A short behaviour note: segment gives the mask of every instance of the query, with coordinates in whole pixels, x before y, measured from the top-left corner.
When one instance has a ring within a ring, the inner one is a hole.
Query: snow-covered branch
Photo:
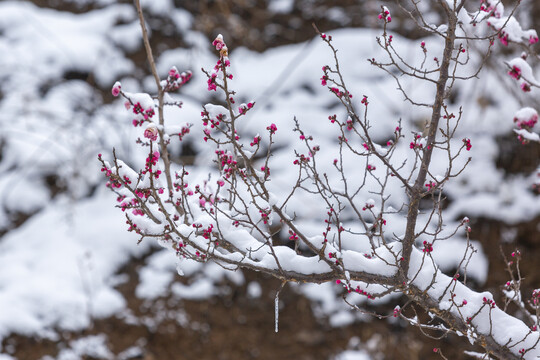
[[[322,65],[321,84],[342,108],[345,115],[329,114],[328,120],[333,130],[328,135],[330,142],[307,133],[296,118],[294,123],[297,145],[294,154],[276,155],[278,141],[284,129],[269,121],[263,133],[249,134],[243,130],[247,122],[257,121],[251,113],[259,104],[234,91],[233,67],[224,38],[219,34],[212,44],[220,55],[211,70],[203,69],[209,91],[221,95],[221,103],[203,105],[201,109],[202,134],[190,132],[191,123],[170,127],[164,114],[167,106],[182,106],[169,95],[191,79],[191,72],[180,73],[173,67],[163,81],[158,76],[139,4],[136,0],[148,57],[158,90],[157,97],[124,91],[119,82],[112,88],[113,95],[125,98],[126,108],[134,113],[133,126],[141,128],[142,136],[136,142],[146,149],[147,157],[140,169],[129,166],[114,155],[109,161],[99,157],[110,188],[118,195],[119,208],[124,211],[129,230],[140,234],[140,239],[153,238],[178,255],[180,273],[183,258],[204,262],[212,261],[230,270],[246,268],[270,274],[284,282],[320,283],[332,281],[342,286],[348,303],[357,304],[359,298],[375,299],[392,294],[402,294],[415,304],[444,322],[441,331],[456,333],[483,347],[488,355],[506,359],[535,358],[540,353],[538,332],[497,307],[490,292],[476,293],[457,279],[465,274],[475,249],[469,241],[469,219],[448,218],[443,209],[445,185],[461,174],[470,161],[466,154],[473,146],[469,138],[456,139],[464,109],[452,110],[448,99],[456,81],[473,81],[483,66],[483,59],[471,75],[464,75],[461,69],[471,62],[468,42],[489,42],[495,35],[506,41],[538,40],[534,32],[523,32],[512,17],[504,18],[502,5],[485,2],[477,12],[468,13],[463,2],[440,1],[447,23],[433,27],[419,14],[416,23],[441,38],[432,51],[424,41],[419,45],[424,57],[418,64],[403,56],[388,27],[393,18],[388,7],[382,7],[378,18],[382,26],[382,35],[376,40],[383,52],[382,59],[370,58],[369,63],[393,77],[406,102],[429,111],[429,119],[421,129],[415,129],[399,120],[384,130],[390,137],[383,140],[374,131],[378,126],[368,97],[351,93],[331,35],[317,31],[332,53],[333,63]],[[206,145],[207,156],[213,158],[213,167],[206,178],[192,176],[189,165],[171,163],[169,152],[174,141],[182,142],[187,137]],[[438,245],[456,237],[466,241],[466,246],[453,276],[443,275],[433,255]],[[529,131],[539,116],[531,109],[516,114],[521,139],[536,140]],[[537,82],[522,61],[514,60],[508,63],[511,76],[531,86]],[[403,78],[409,78],[430,89],[428,98],[417,100],[403,84]],[[475,33],[483,25],[489,36]],[[445,161],[434,164],[434,154]]]

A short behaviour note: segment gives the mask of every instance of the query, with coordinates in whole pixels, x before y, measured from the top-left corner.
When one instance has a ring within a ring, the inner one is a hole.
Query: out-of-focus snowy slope
[[[116,199],[105,191],[96,156],[100,152],[109,158],[113,146],[126,162],[139,163],[145,158],[133,142],[140,133],[131,126],[131,118],[120,100],[109,104],[98,88],[106,89],[119,79],[125,91],[136,92],[153,88],[152,78],[146,77],[124,53],[140,47],[141,43],[134,9],[128,5],[111,4],[84,14],[75,14],[40,8],[23,1],[0,2],[0,144],[0,229],[9,230],[0,240],[0,310],[0,333],[0,337],[16,332],[46,336],[53,329],[82,329],[90,323],[90,316],[103,317],[119,312],[125,307],[125,300],[115,289],[114,273],[132,257],[138,257],[149,250],[150,244],[136,245],[136,238],[127,232],[122,212],[114,207]],[[342,120],[346,115],[335,98],[320,84],[321,66],[333,63],[330,51],[318,38],[309,43],[274,48],[260,54],[242,48],[229,50],[234,78],[231,85],[238,93],[238,102],[256,100],[256,107],[238,126],[240,133],[246,140],[258,133],[264,134],[269,123],[277,124],[276,146],[280,148],[272,159],[273,191],[278,195],[295,181],[294,148],[302,149],[297,133],[292,132],[294,115],[321,147],[320,162],[323,170],[332,173],[332,160],[336,157],[337,131],[327,118],[335,112]],[[455,146],[460,147],[462,137],[469,137],[473,145],[470,165],[460,177],[445,188],[452,201],[446,215],[449,225],[457,224],[461,215],[482,216],[512,222],[529,219],[540,214],[540,201],[527,189],[531,174],[517,175],[509,179],[494,165],[498,151],[495,136],[511,133],[513,114],[520,106],[500,87],[496,76],[484,72],[477,83],[458,84],[459,99],[464,101],[464,119],[456,135]],[[358,104],[365,94],[370,99],[369,114],[375,141],[386,142],[401,117],[406,139],[400,146],[399,159],[406,159],[411,153],[408,144],[412,132],[429,117],[429,111],[413,108],[403,101],[394,81],[368,64],[367,58],[382,56],[375,42],[376,30],[344,29],[333,33],[346,81]],[[190,122],[195,125],[187,139],[199,153],[190,172],[203,180],[212,169],[212,153],[202,139],[201,107],[210,97],[201,67],[211,70],[216,60],[209,43],[201,35],[186,28],[191,19],[184,11],[170,9],[171,3],[155,2],[153,11],[161,16],[170,16],[174,25],[186,32],[186,40],[193,48],[165,50],[158,58],[158,68],[163,75],[175,64],[181,72],[191,66],[195,76],[176,98],[184,101],[183,109],[171,109],[166,112],[172,124]],[[165,293],[175,271],[174,258],[158,252],[147,260],[137,293],[142,298],[153,298]],[[319,234],[325,210],[312,195],[300,194],[287,211],[296,212],[302,225],[314,234]],[[462,235],[435,245],[434,256],[442,269],[452,269],[462,257],[460,251],[447,251],[466,247]],[[191,285],[206,296],[216,294],[213,287],[224,275],[217,266],[206,272],[196,264],[188,264],[192,274],[202,273],[201,281]],[[332,312],[344,311],[343,304],[332,306],[335,287],[325,286],[316,290],[306,287],[305,294]],[[418,42],[394,36],[394,44],[411,61],[420,62],[423,55]],[[405,86],[417,100],[430,101],[434,88],[405,81]],[[485,280],[487,263],[480,253],[468,271],[481,282]],[[473,94],[480,88],[490,92],[494,105],[484,109],[477,107]],[[400,186],[392,183],[392,206],[398,208],[406,199]],[[184,297],[193,296],[188,286],[174,284],[172,291]],[[425,39],[429,49],[436,57],[442,46],[437,39]],[[387,230],[401,235],[404,223],[397,216]],[[439,154],[432,169],[435,174],[443,173],[444,154]],[[21,226],[12,231],[20,214],[34,215]],[[87,74],[97,86],[81,79],[70,79],[70,74]],[[352,174],[357,160],[350,156],[346,161]],[[232,281],[241,283],[242,275],[230,275]],[[346,226],[355,227],[353,220]],[[370,198],[366,191],[361,197]]]

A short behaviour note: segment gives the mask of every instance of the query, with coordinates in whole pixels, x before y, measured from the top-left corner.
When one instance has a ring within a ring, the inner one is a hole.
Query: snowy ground
[[[105,187],[96,157],[99,152],[109,156],[113,147],[128,161],[140,161],[140,151],[132,144],[136,134],[120,100],[112,102],[86,81],[69,78],[68,73],[91,74],[97,87],[108,89],[118,79],[126,91],[152,91],[152,79],[139,77],[135,64],[123,53],[141,46],[138,24],[132,6],[114,4],[80,15],[36,7],[25,1],[2,1],[0,5],[0,114],[0,228],[7,232],[0,239],[0,340],[13,333],[56,339],[58,330],[79,330],[88,327],[92,318],[104,318],[125,311],[126,299],[114,288],[124,280],[114,274],[131,259],[140,257],[157,247],[147,242],[137,245],[135,236],[127,232],[123,213],[115,208],[115,198]],[[274,122],[278,127],[276,163],[290,164],[292,148],[300,145],[296,134],[291,133],[293,116],[297,116],[303,128],[318,139],[329,164],[334,157],[335,134],[327,120],[328,115],[343,112],[325,88],[320,86],[321,67],[331,61],[331,52],[317,39],[309,43],[280,47],[258,54],[243,48],[230,50],[235,87],[241,101],[256,100],[257,106],[239,130],[251,137]],[[494,164],[498,151],[494,136],[511,133],[513,114],[520,106],[505,93],[488,91],[499,83],[497,77],[487,74],[475,86],[461,86],[459,100],[469,99],[457,141],[466,136],[472,140],[471,163],[460,179],[447,187],[448,195],[453,201],[447,212],[447,218],[455,223],[463,215],[493,218],[511,223],[530,219],[540,214],[540,202],[527,190],[532,174],[518,174],[508,179]],[[365,59],[379,55],[375,41],[378,30],[344,29],[333,33],[351,93],[369,96],[375,137],[383,141],[401,116],[407,133],[425,120],[426,113],[411,110],[396,90],[393,81],[371,67]],[[204,155],[200,118],[201,104],[209,100],[205,79],[197,69],[212,67],[216,58],[205,38],[189,29],[191,18],[185,11],[169,9],[169,2],[161,1],[152,6],[156,14],[167,10],[175,25],[184,30],[191,48],[167,50],[158,58],[158,69],[164,74],[173,64],[181,70],[193,69],[195,76],[177,97],[184,102],[183,109],[166,114],[179,122],[191,122],[195,150]],[[178,281],[175,257],[169,251],[159,250],[145,260],[136,294],[139,298],[152,299],[170,292],[182,299],[203,299],[220,293],[218,284],[225,278],[240,285],[245,279],[241,272],[231,273],[211,264],[203,268],[200,264],[183,260],[182,271],[193,279],[188,286]],[[341,326],[362,317],[335,300],[336,289],[331,284],[300,286],[299,291],[317,302],[320,314],[333,314],[333,326]],[[83,355],[106,359],[112,357],[102,338],[94,336],[73,342],[57,359],[76,359]],[[464,246],[463,237],[457,236],[451,241],[440,243],[434,253],[441,269],[452,269],[460,259]],[[421,59],[420,44],[396,36],[394,42],[409,59]],[[484,282],[488,264],[480,249],[468,273],[480,283]],[[285,165],[275,165],[276,190],[293,181]],[[204,179],[210,170],[209,158],[200,155],[191,171]],[[494,105],[484,108],[475,105],[474,93],[488,92]],[[416,98],[429,98],[431,89],[410,83],[409,88]],[[349,350],[338,356],[342,360],[368,359],[364,352]],[[296,205],[308,220],[310,207],[301,198]],[[424,39],[433,53],[442,45],[434,39]],[[22,214],[32,215],[19,227],[15,227],[15,219]],[[54,187],[63,189],[57,195],[47,184],[47,177],[54,179]],[[11,359],[8,348],[0,349],[0,360]],[[258,296],[257,282],[249,285],[251,296]],[[395,222],[391,231],[400,232],[401,222]]]

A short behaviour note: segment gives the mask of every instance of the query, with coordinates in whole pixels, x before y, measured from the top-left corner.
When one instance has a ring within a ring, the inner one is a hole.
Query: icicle
[[[275,301],[275,332],[278,333],[279,314],[279,290],[276,294]]]
[[[278,333],[279,315],[279,295],[286,283],[286,281],[284,281],[279,289],[276,293],[275,300],[275,333]]]

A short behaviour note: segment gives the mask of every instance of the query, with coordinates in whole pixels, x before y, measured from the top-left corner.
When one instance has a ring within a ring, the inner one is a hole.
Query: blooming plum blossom
[[[523,57],[517,57],[509,61],[507,65],[510,67],[509,75],[520,82],[520,87],[522,91],[527,92],[531,91],[532,86],[540,87],[540,83],[536,79],[534,75],[533,71],[531,67]]]
[[[119,95],[121,91],[121,83],[117,81],[113,86],[111,91],[113,96],[115,97],[119,96]]]
[[[150,123],[147,127],[144,132],[144,137],[152,141],[156,141],[159,133],[157,127],[154,123]]]

